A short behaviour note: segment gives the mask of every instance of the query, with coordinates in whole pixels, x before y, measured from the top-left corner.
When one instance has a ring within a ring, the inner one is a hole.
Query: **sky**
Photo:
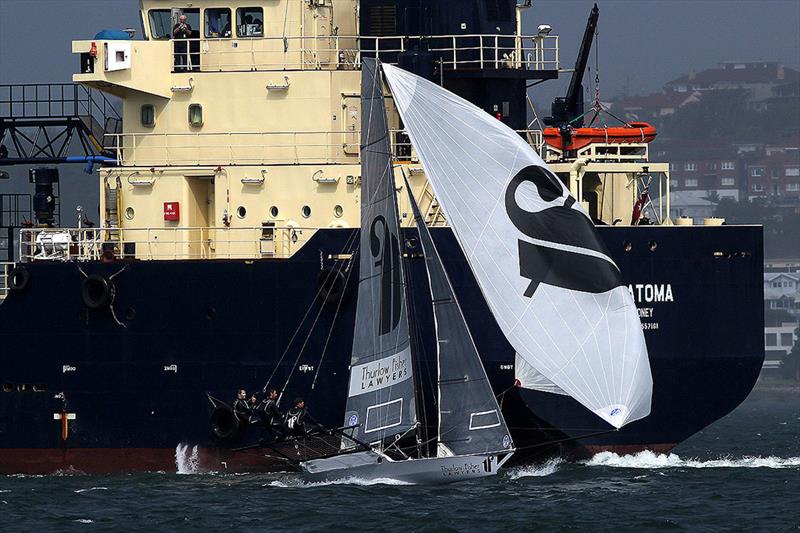
[[[602,98],[607,101],[627,89],[629,94],[645,94],[660,90],[664,83],[692,70],[698,71],[728,60],[740,61],[757,60],[777,61],[796,68],[800,67],[800,0],[599,0],[599,68]],[[72,40],[91,38],[99,29],[134,27],[140,31],[138,0],[0,0],[0,84],[31,82],[66,82],[78,68],[78,57],[70,53]],[[524,33],[533,34],[539,24],[549,24],[560,37],[560,55],[563,68],[572,68],[593,0],[533,0],[533,8],[525,12]],[[96,179],[73,169],[69,174],[75,185],[64,187],[64,206],[69,210],[87,194],[96,205]],[[566,75],[561,79],[544,83],[532,95],[539,106],[566,91],[570,76]],[[28,190],[26,169],[12,168],[12,182],[0,181],[0,191],[20,188]],[[593,91],[595,55],[593,50],[589,64],[592,72],[586,76]]]

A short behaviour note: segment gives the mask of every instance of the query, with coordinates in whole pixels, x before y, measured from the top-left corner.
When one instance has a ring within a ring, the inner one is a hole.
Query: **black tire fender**
[[[81,295],[83,303],[90,309],[96,310],[108,308],[113,304],[115,296],[115,287],[113,282],[103,276],[97,274],[93,274],[85,278],[82,283],[81,290]]]
[[[340,269],[336,268],[325,268],[319,271],[317,278],[317,284],[320,298],[326,303],[338,303],[345,295],[347,287],[347,279]]]
[[[223,405],[219,405],[213,409],[210,418],[210,422],[212,431],[217,438],[224,441],[234,441],[239,437],[242,431],[242,423],[230,407]]]
[[[31,276],[29,271],[25,266],[20,265],[13,268],[9,273],[8,280],[9,290],[16,292],[23,292],[29,285]]]

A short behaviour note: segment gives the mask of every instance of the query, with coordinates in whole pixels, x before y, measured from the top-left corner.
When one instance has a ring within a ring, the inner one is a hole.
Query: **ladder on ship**
[[[49,84],[12,84],[0,85],[0,166],[72,163],[96,161],[100,158],[114,158],[113,150],[106,150],[104,141],[105,136],[121,133],[122,118],[115,104],[103,93],[81,85],[70,83],[53,83]]]

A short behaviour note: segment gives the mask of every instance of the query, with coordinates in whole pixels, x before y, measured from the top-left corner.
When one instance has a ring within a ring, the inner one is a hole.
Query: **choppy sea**
[[[309,484],[287,475],[193,474],[191,461],[179,460],[173,472],[109,476],[0,476],[0,531],[38,531],[218,530],[233,531],[510,531],[514,530],[573,531],[648,530],[736,531],[800,531],[800,395],[756,394],[730,415],[690,439],[668,454],[642,453],[624,456],[604,452],[586,461],[569,463],[558,459],[505,472],[496,478],[440,487],[411,486],[389,481],[375,482],[353,479],[336,483]]]

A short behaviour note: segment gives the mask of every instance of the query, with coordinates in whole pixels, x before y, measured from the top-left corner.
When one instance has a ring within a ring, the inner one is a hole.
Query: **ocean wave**
[[[106,487],[90,487],[92,488],[78,489],[73,491],[73,492],[78,493],[82,493],[94,491],[99,490],[108,490],[108,488]]]
[[[288,488],[314,488],[335,485],[374,486],[372,485],[387,485],[402,486],[413,485],[411,483],[389,478],[383,478],[367,479],[355,477],[349,477],[340,479],[327,481],[311,482],[305,481],[300,478],[282,480],[276,480],[264,485],[265,487]]]
[[[76,519],[72,521],[79,523],[88,524],[94,523],[94,521],[90,519],[86,519],[80,518],[82,519]]]
[[[528,477],[543,477],[551,475],[557,472],[564,460],[560,458],[553,458],[542,464],[536,465],[530,465],[513,468],[509,470],[509,477],[513,480]]]
[[[648,469],[687,468],[796,468],[800,467],[800,457],[781,458],[773,456],[746,456],[736,459],[728,457],[708,460],[690,459],[683,459],[674,453],[666,454],[658,454],[651,451],[643,451],[632,455],[621,455],[611,452],[602,452],[582,463],[588,466],[598,466],[620,468]]]

